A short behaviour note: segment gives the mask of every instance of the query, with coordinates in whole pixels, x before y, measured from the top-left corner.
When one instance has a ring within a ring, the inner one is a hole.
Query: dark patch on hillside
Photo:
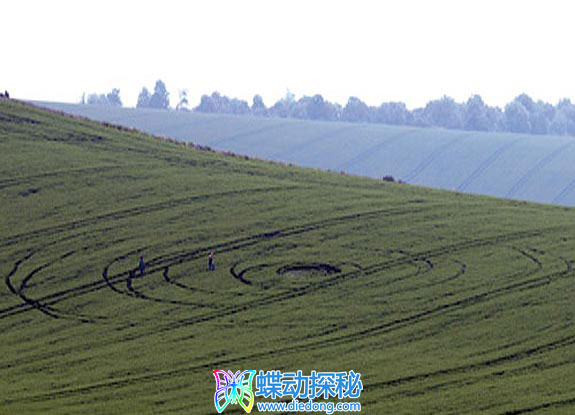
[[[105,138],[99,135],[88,134],[84,133],[73,132],[69,132],[56,137],[54,136],[44,136],[43,138],[49,141],[59,142],[76,143],[94,142],[95,143],[101,142],[105,140]]]
[[[0,122],[5,122],[21,124],[41,124],[40,121],[24,117],[12,115],[10,115],[3,113],[5,114],[0,114]]]
[[[330,264],[316,263],[312,263],[310,264],[295,264],[283,266],[277,269],[276,273],[279,275],[289,274],[290,275],[299,275],[303,273],[307,273],[314,272],[323,274],[328,275],[338,273],[342,270]]]
[[[19,192],[20,196],[26,197],[31,195],[34,194],[38,193],[41,189],[37,188],[32,188]]]

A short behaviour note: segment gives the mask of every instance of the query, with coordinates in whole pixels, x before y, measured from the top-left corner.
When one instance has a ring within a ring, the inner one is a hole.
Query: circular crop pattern
[[[321,263],[310,263],[306,264],[302,263],[297,263],[299,264],[286,265],[279,268],[275,271],[279,275],[283,275],[299,277],[299,276],[320,275],[329,275],[339,273],[341,272],[341,269],[335,266],[329,264]]]

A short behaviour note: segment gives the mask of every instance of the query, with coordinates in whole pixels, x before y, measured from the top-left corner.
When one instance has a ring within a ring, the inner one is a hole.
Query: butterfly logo
[[[212,370],[217,383],[214,399],[216,410],[220,413],[230,404],[240,404],[247,413],[250,413],[254,404],[254,394],[252,388],[252,381],[256,371],[254,370],[246,370],[242,372],[238,371],[235,374],[231,371],[226,372],[222,370]]]

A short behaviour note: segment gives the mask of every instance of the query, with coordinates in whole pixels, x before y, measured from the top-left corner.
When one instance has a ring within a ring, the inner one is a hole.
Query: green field
[[[572,414],[575,409],[575,210],[466,195],[280,165],[219,154],[159,140],[147,135],[51,113],[15,102],[0,101],[0,392],[0,414],[215,414],[213,370],[359,371],[364,389],[359,400],[364,414]],[[216,272],[206,272],[209,249],[215,249]],[[143,277],[136,270],[140,254],[149,265]],[[238,405],[226,408],[225,414],[244,414]]]

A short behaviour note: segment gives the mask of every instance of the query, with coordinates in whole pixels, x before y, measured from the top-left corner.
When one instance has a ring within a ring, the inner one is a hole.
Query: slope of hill
[[[211,370],[359,371],[364,388],[358,400],[366,414],[571,414],[575,408],[575,311],[574,232],[575,210],[452,193],[248,160],[163,142],[145,135],[59,115],[15,102],[0,101],[0,362],[0,414],[214,414],[215,381]],[[206,271],[207,254],[215,248],[216,271]],[[143,255],[148,265],[143,276],[137,270],[138,258]],[[224,413],[245,413],[233,404]]]
[[[563,137],[471,132],[364,124],[336,123],[204,114],[52,103],[41,103],[49,107],[102,121],[107,121],[140,129],[150,132],[238,153],[305,166],[346,172],[357,175],[378,178],[387,175],[415,184],[438,188],[486,195],[570,206],[575,205],[575,138]]]

